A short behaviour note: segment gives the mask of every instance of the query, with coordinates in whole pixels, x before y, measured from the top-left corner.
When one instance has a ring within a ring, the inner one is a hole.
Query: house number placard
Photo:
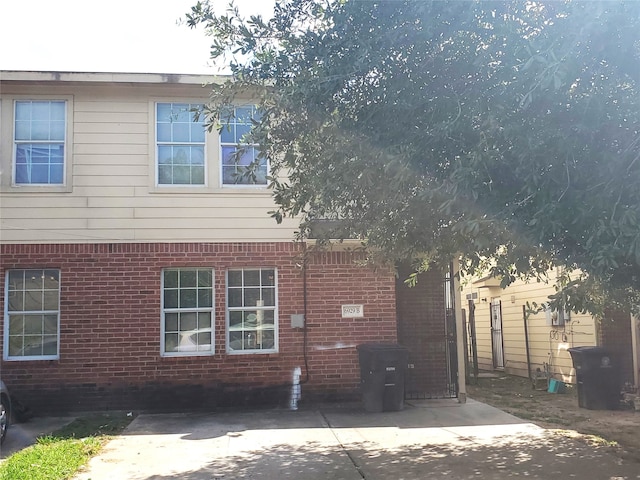
[[[364,316],[363,305],[342,305],[342,318],[360,318]]]

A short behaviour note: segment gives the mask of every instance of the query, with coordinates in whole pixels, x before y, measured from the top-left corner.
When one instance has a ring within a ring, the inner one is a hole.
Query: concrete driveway
[[[203,414],[139,415],[123,434],[109,443],[101,455],[92,459],[86,470],[76,476],[75,480],[153,480],[310,479],[360,480],[453,479],[502,479],[526,477],[530,479],[575,478],[583,480],[605,479],[609,480],[640,479],[640,464],[622,461],[603,447],[598,448],[522,421],[497,409],[472,400],[462,406],[452,400],[414,401],[402,411],[377,414],[365,413],[357,406],[329,406],[295,411],[273,410]]]

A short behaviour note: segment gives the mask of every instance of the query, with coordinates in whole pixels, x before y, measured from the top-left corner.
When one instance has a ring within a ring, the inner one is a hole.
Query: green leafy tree
[[[577,277],[563,274],[554,301],[570,308],[601,314],[606,307],[636,308],[640,301],[640,1],[539,1],[283,0],[276,5],[273,18],[243,17],[232,4],[223,14],[215,14],[210,3],[198,3],[186,17],[190,26],[203,24],[212,38],[212,56],[229,62],[232,74],[228,82],[213,86],[212,101],[206,112],[212,127],[222,120],[229,103],[253,97],[263,113],[250,135],[271,163],[271,185],[278,208],[273,217],[300,216],[302,236],[321,220],[339,220],[340,231],[331,235],[360,238],[389,259],[415,259],[418,266],[445,262],[462,253],[465,272],[488,267],[507,284],[518,278],[542,277],[554,265],[581,272]]]

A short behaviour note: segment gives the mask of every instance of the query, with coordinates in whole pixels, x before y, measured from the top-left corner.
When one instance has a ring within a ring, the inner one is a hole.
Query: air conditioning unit
[[[546,320],[546,324],[549,326],[562,326],[566,323],[570,321],[570,311],[560,311],[547,307],[545,308]]]

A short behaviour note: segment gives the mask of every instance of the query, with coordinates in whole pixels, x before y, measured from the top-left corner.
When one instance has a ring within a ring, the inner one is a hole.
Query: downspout
[[[461,295],[460,278],[460,270],[459,259],[456,255],[452,262],[452,279],[453,283],[456,330],[456,334],[458,373],[458,402],[462,404],[466,403],[467,394],[466,391],[466,371],[465,364],[464,335],[465,333],[463,328]]]
[[[302,273],[303,277],[303,312],[304,316],[303,337],[303,354],[305,370],[305,378],[301,382],[302,385],[308,382],[310,378],[308,356],[308,302],[307,279],[307,271],[308,255],[306,241],[303,245]]]
[[[532,379],[531,365],[530,354],[529,337],[528,332],[528,326],[526,310],[526,306],[524,305],[522,306],[523,316],[524,328],[526,353],[528,373],[528,379]]]
[[[634,376],[634,386],[638,389],[637,392],[640,392],[640,342],[639,336],[640,322],[640,317],[636,317],[631,313],[631,324],[632,344]]]

